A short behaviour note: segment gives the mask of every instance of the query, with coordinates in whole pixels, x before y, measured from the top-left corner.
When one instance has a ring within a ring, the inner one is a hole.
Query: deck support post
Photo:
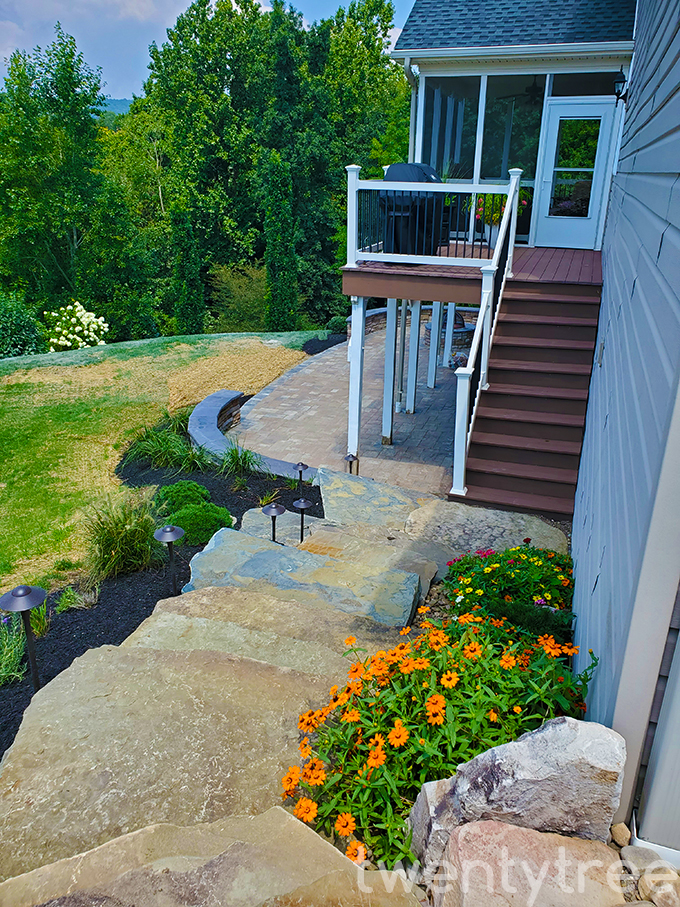
[[[456,307],[456,303],[448,303],[447,308],[447,321],[444,345],[443,358],[443,366],[451,369],[451,360],[453,339],[453,335],[455,323]]]
[[[387,310],[385,344],[385,358],[382,421],[382,445],[391,445],[393,441],[394,399],[397,338],[397,298],[388,298],[387,303]]]
[[[406,330],[406,324],[408,312],[408,300],[402,298],[399,331],[398,363],[397,370],[397,388],[395,410],[396,414],[404,410],[404,374],[405,352]]]
[[[366,297],[352,297],[350,364],[347,453],[358,457],[360,431],[362,396],[364,351],[366,308]]]
[[[411,414],[415,413],[419,346],[420,342],[421,312],[421,301],[411,300],[411,318],[409,342],[409,357],[407,379],[406,407],[405,412]]]
[[[450,493],[463,496],[468,492],[465,484],[465,471],[467,452],[467,442],[470,398],[470,382],[473,370],[470,366],[456,368],[456,404],[454,434],[454,449],[452,487]]]
[[[442,303],[438,301],[433,301],[432,306],[432,312],[430,336],[430,344],[427,383],[427,388],[434,388],[436,383],[436,374],[441,336],[442,308]]]

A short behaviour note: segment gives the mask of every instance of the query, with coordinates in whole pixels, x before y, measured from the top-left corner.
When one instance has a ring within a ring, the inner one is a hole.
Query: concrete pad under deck
[[[453,369],[438,368],[436,388],[426,388],[429,347],[424,346],[426,315],[421,333],[421,350],[415,414],[397,413],[394,418],[393,445],[382,445],[382,412],[385,330],[366,335],[364,365],[363,400],[359,451],[361,475],[392,485],[444,495],[451,489],[451,480],[456,381]],[[301,460],[314,467],[326,465],[339,472],[346,469],[349,368],[347,360],[347,344],[341,344],[308,360],[285,374],[246,404],[241,411],[241,421],[236,430],[240,444],[262,455],[292,462]]]

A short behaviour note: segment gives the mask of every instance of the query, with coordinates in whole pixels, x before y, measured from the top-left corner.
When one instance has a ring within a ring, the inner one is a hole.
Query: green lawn
[[[287,335],[210,335],[138,341],[70,352],[0,360],[0,448],[3,452],[0,476],[0,592],[22,583],[59,581],[54,565],[64,558],[76,562],[84,556],[78,527],[83,508],[106,495],[120,493],[115,468],[128,441],[142,426],[157,422],[165,410],[176,411],[225,386],[252,395],[305,357],[299,347],[314,334],[300,332]]]

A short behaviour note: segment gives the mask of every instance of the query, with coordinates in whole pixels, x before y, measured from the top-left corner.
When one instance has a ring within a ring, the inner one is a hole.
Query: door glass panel
[[[561,118],[559,127],[549,211],[549,216],[576,217],[588,217],[593,177],[600,127],[600,119],[583,119]]]
[[[470,77],[426,77],[425,82],[425,102],[422,162],[433,166],[444,180],[471,180],[473,176],[480,84],[480,76]]]

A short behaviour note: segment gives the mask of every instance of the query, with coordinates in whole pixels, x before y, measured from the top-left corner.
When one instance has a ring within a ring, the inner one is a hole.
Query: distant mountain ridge
[[[132,99],[125,99],[107,98],[105,105],[106,110],[116,114],[123,114],[127,112],[132,102]]]

